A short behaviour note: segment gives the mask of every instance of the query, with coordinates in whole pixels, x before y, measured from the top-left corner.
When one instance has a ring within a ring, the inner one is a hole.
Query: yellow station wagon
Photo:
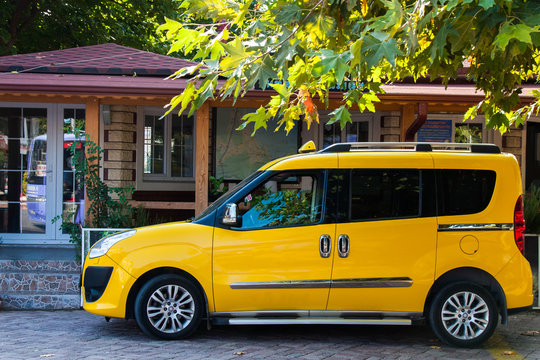
[[[514,156],[501,153],[498,147],[488,144],[441,144],[411,143],[348,143],[333,145],[321,151],[291,156],[268,163],[220,198],[192,221],[166,224],[135,229],[105,237],[92,247],[85,262],[83,272],[84,308],[89,312],[109,317],[134,318],[146,334],[165,339],[185,338],[194,332],[203,319],[214,324],[366,324],[408,325],[428,322],[441,341],[460,346],[476,346],[491,336],[499,321],[506,324],[509,313],[533,306],[531,267],[522,254],[524,226],[520,170]]]

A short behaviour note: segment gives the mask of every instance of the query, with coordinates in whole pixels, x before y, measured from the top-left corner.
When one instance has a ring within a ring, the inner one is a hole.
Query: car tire
[[[438,338],[442,341],[449,344],[462,347],[474,347],[479,345],[488,339],[493,334],[498,322],[498,308],[494,299],[490,292],[478,285],[464,282],[450,284],[439,291],[433,299],[429,312],[429,321],[432,329]]]
[[[190,280],[184,277],[173,274],[166,274],[155,277],[142,286],[135,300],[135,317],[138,324],[142,331],[150,336],[166,340],[183,339],[189,337],[199,326],[203,313],[203,308],[204,304],[201,292],[197,286]]]

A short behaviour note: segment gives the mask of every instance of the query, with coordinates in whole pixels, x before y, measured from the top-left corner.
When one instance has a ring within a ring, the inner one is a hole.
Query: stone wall
[[[400,142],[400,135],[401,131],[400,126],[400,117],[393,115],[386,115],[381,117],[380,142]]]
[[[110,106],[110,125],[104,125],[104,140],[103,147],[105,151],[104,155],[103,174],[103,179],[110,187],[118,187],[135,186],[136,174],[136,106]]]
[[[522,148],[524,132],[522,126],[519,127],[512,127],[510,130],[503,134],[502,139],[502,151],[505,152],[514,154],[521,168],[526,165],[522,163]]]
[[[80,287],[79,287],[81,268],[78,262],[74,261],[34,260],[0,260],[0,308],[7,310],[36,309],[80,309]]]

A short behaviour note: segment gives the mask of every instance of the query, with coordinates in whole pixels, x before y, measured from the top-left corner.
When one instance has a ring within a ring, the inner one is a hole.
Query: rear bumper
[[[508,312],[509,313],[514,309],[523,309],[530,308],[532,305],[534,300],[532,283],[533,281],[530,263],[526,260],[522,254],[516,251],[516,253],[508,263],[502,269],[496,276],[505,294]]]

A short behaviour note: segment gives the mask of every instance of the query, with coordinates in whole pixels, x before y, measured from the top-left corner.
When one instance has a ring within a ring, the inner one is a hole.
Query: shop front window
[[[47,170],[47,156],[48,150],[46,138],[47,128],[47,109],[35,108],[0,107],[0,233],[45,233],[47,200],[45,191]]]

